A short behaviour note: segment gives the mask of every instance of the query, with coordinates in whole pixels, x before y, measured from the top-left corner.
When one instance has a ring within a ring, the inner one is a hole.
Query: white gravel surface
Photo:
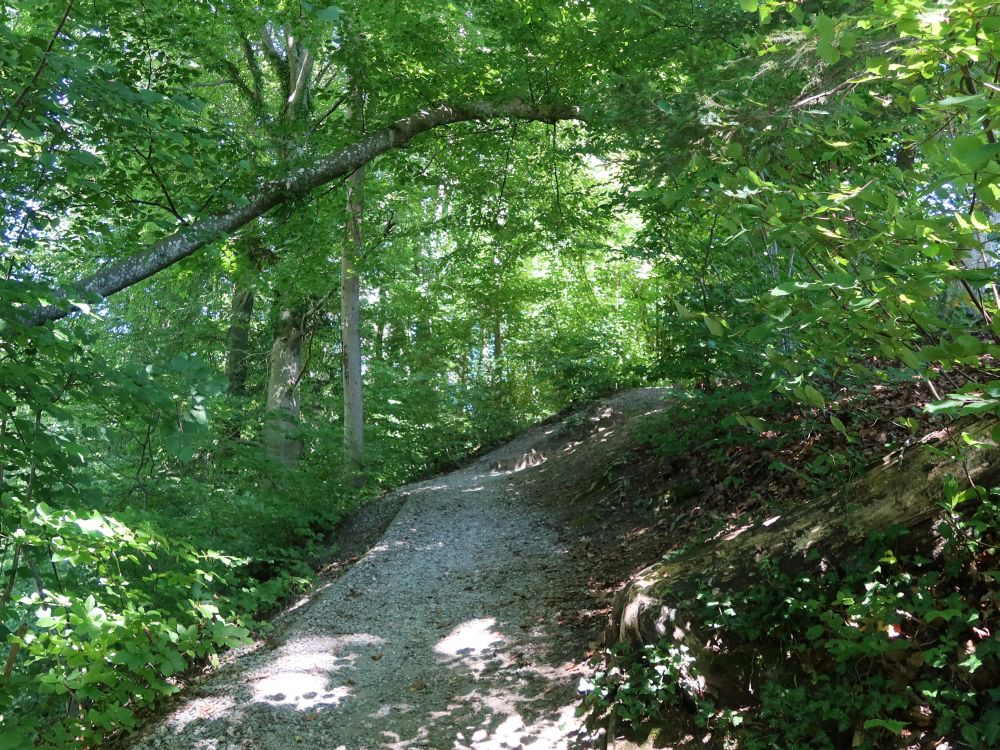
[[[557,622],[560,610],[581,599],[582,576],[536,498],[529,497],[522,479],[548,458],[568,449],[562,425],[537,427],[466,469],[401,489],[408,498],[380,542],[341,577],[296,614],[277,647],[248,654],[194,685],[171,713],[141,731],[129,745],[133,750],[160,749],[240,750],[420,748],[435,750],[551,749],[574,748],[579,727],[575,714],[578,667],[587,643]]]

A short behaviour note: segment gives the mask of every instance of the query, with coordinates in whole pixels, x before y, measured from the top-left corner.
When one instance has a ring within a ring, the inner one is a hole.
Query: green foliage
[[[112,370],[92,350],[92,337],[79,329],[20,328],[17,308],[6,308],[1,364],[5,388],[0,421],[4,460],[0,521],[0,623],[7,646],[6,671],[0,698],[6,740],[59,748],[96,742],[104,735],[135,724],[134,714],[177,689],[174,675],[246,640],[251,614],[269,608],[300,583],[303,541],[314,536],[310,523],[329,529],[331,506],[293,505],[288,497],[309,498],[295,486],[249,498],[244,490],[204,494],[204,453],[218,442],[210,427],[211,397],[219,391],[202,363],[181,356],[162,368],[130,366]],[[3,300],[8,304],[20,301],[29,285],[19,283]],[[139,454],[128,451],[124,436],[144,435]],[[243,508],[225,502],[242,492]],[[252,556],[256,563],[234,557],[233,552]],[[96,455],[102,459],[102,467],[90,465]],[[259,583],[249,573],[272,579]]]
[[[593,678],[582,682],[582,689],[589,693],[588,702],[592,708],[602,712],[611,709],[622,722],[633,727],[640,727],[656,717],[663,716],[664,709],[681,707],[693,695],[699,692],[698,675],[692,670],[694,659],[687,646],[673,644],[665,640],[657,644],[647,644],[638,649],[626,642],[615,645],[606,655],[611,664],[608,668],[595,671]],[[698,701],[698,712],[703,721],[712,713],[710,703]]]
[[[51,748],[98,742],[107,732],[136,725],[135,714],[178,689],[174,676],[193,664],[246,641],[248,634],[234,600],[241,561],[169,540],[147,527],[132,528],[97,511],[85,516],[39,504],[33,509],[18,508],[23,525],[5,530],[5,551],[15,557],[7,573],[10,583],[17,584],[16,575],[38,576],[33,592],[15,584],[0,613],[5,640],[17,659],[17,666],[0,693],[0,712],[8,739],[23,738]]]
[[[987,568],[996,556],[1000,523],[1000,493],[981,490],[959,493],[951,480],[942,506],[941,549],[901,552],[908,545],[904,531],[873,532],[863,550],[841,567],[819,564],[820,552],[811,551],[809,573],[785,574],[780,560],[764,559],[759,576],[750,586],[723,594],[716,590],[698,592],[690,615],[711,627],[713,641],[734,661],[750,660],[757,695],[751,707],[732,706],[723,711],[704,696],[697,662],[670,639],[635,652],[618,647],[610,656],[610,667],[597,674],[591,699],[598,708],[612,710],[623,722],[637,727],[664,717],[665,708],[684,706],[694,711],[700,723],[743,747],[831,750],[848,741],[861,748],[905,747],[925,734],[977,748],[993,747],[1000,737],[1000,715],[996,710],[996,676],[1000,671],[1000,651],[995,640],[997,575]]]
[[[835,488],[858,466],[858,418],[837,401],[874,384],[926,380],[943,395],[928,409],[939,416],[993,413],[1000,403],[995,362],[1000,338],[995,245],[1000,203],[998,32],[994,2],[963,0],[937,8],[907,0],[868,3],[726,0],[698,3],[539,0],[477,3],[196,3],[0,2],[0,579],[13,582],[3,602],[12,675],[3,688],[5,725],[65,732],[53,745],[95,741],[170,686],[167,670],[204,658],[229,641],[217,635],[301,586],[339,518],[358,502],[500,440],[518,427],[611,389],[660,380],[698,389],[644,438],[675,459],[690,451],[774,450],[805,432],[835,429],[845,445],[799,467],[775,456],[767,470],[800,476],[813,490]],[[429,134],[387,154],[367,170],[360,273],[368,452],[365,493],[344,489],[338,252],[344,241],[345,200],[338,183],[282,208],[106,301],[68,284],[214,212],[240,205],[262,185],[436,102],[515,99],[580,105],[587,124],[465,123]],[[303,370],[288,388],[299,413],[288,415],[303,455],[295,467],[280,464],[264,449],[271,351],[285,311],[301,317]],[[31,310],[54,302],[81,311],[54,327],[26,327]],[[99,661],[112,636],[147,655],[143,665]],[[29,697],[44,669],[60,676],[43,698]],[[82,679],[84,665],[92,675],[120,674],[121,687]],[[91,552],[86,524],[111,531]],[[179,591],[197,583],[211,593],[190,603]],[[649,669],[664,676],[678,665],[649,656]],[[77,639],[71,618],[100,623]],[[178,577],[154,592],[152,574]],[[793,403],[802,419],[782,424]]]

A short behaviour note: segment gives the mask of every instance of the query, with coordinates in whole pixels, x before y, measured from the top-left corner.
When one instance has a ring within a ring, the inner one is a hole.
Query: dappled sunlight
[[[356,634],[337,638],[325,637],[310,637],[300,638],[285,644],[265,666],[250,674],[247,679],[252,686],[252,695],[255,702],[286,706],[299,710],[306,710],[321,705],[339,704],[351,693],[347,687],[330,687],[331,677],[337,672],[353,665],[357,659],[356,654],[343,652],[350,646],[372,647],[382,645],[382,639],[368,634]]]
[[[261,681],[255,692],[255,701],[276,705],[285,705],[300,711],[314,708],[320,705],[337,705],[352,693],[348,687],[342,686],[327,690],[328,680],[326,676],[299,671],[276,673]]]
[[[171,717],[170,726],[176,732],[182,732],[192,721],[205,721],[223,717],[233,710],[236,702],[231,698],[223,696],[210,696],[212,697],[199,698],[186,703],[181,709]]]
[[[721,539],[724,541],[733,541],[745,532],[753,528],[755,524],[751,523],[744,524],[721,535]]]
[[[498,459],[493,462],[490,473],[491,475],[517,473],[540,465],[546,462],[548,458],[545,452],[533,448],[529,451],[518,455],[503,457]]]
[[[419,485],[407,489],[406,496],[410,496],[450,489],[450,485],[440,484]]]
[[[497,643],[503,641],[503,636],[492,628],[497,624],[495,618],[482,618],[468,621],[454,628],[449,635],[438,642],[434,649],[437,653],[449,656],[476,655]]]
[[[480,692],[470,693],[462,697],[458,703],[450,707],[453,712],[459,712],[463,707],[470,712],[464,726],[457,727],[451,747],[455,750],[510,750],[528,746],[551,749],[569,747],[567,739],[583,726],[575,714],[575,701],[570,701],[565,705],[541,715],[532,717],[529,712],[532,702],[532,697],[504,690],[493,690],[484,693]]]
[[[287,607],[284,614],[286,616],[301,609],[315,600],[315,599],[334,584],[330,581],[314,588]]]
[[[734,528],[728,528],[721,531],[714,537],[712,537],[712,541],[719,540],[728,542],[733,541],[749,530],[759,527],[769,528],[781,520],[782,516],[779,514],[770,517],[760,522],[753,521],[742,524]]]

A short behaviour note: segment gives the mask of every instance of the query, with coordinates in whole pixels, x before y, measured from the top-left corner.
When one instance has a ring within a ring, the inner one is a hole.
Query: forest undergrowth
[[[1000,415],[1000,5],[994,0],[649,0],[537,0],[387,4],[370,0],[180,3],[167,0],[0,0],[0,747],[77,750],[134,727],[140,715],[177,692],[186,670],[210,665],[261,627],[259,618],[310,586],[346,514],[389,489],[457,463],[525,427],[606,393],[661,383],[676,390],[670,410],[638,431],[639,446],[557,501],[579,500],[583,560],[599,560],[594,584],[612,589],[637,565],[712,539],[729,525],[834,495],[885,456],[946,458],[985,448],[962,436],[962,422]],[[687,700],[695,719],[767,741],[766,715],[779,704],[826,713],[827,748],[929,744],[936,733],[957,748],[996,745],[999,722],[977,680],[993,673],[993,496],[958,472],[940,499],[951,536],[926,553],[940,577],[924,586],[921,559],[836,568],[837,581],[772,581],[771,614],[806,602],[840,620],[805,621],[810,643],[772,623],[783,650],[818,666],[753,716]],[[670,681],[688,662],[656,649],[606,680],[607,697],[630,722],[677,702]],[[923,654],[900,693],[883,648],[887,640]],[[907,600],[904,615],[872,615],[884,599],[845,593],[866,587]],[[735,638],[764,629],[749,601],[729,628]],[[875,707],[859,725],[851,705]]]
[[[970,487],[962,470],[964,458],[981,447],[962,430],[976,420],[940,411],[939,394],[924,381],[872,382],[868,388],[834,389],[823,407],[774,400],[765,409],[742,388],[675,390],[660,412],[634,426],[635,452],[611,456],[571,504],[574,519],[586,514],[574,554],[595,566],[590,588],[605,605],[586,618],[611,619],[615,595],[647,566],[683,557],[686,552],[815,503],[819,520],[828,508],[867,502],[865,497],[843,497],[852,485],[864,489],[866,473],[874,467],[910,461],[951,461],[951,477],[927,493],[940,499],[932,529],[897,526],[874,530],[852,554],[828,556],[822,545],[812,550],[805,565],[769,556],[743,562],[736,587],[720,589],[707,574],[702,588],[680,594],[677,606],[710,632],[715,685],[728,681],[727,690],[692,687],[704,665],[670,639],[648,644],[592,643],[591,656],[597,671],[585,702],[596,724],[626,740],[650,742],[650,747],[841,748],[990,748],[1000,741],[1000,641],[1000,576],[996,569],[1000,499],[991,485]],[[991,362],[947,374],[956,388],[974,392]],[[746,419],[740,407],[750,401],[758,418]],[[657,594],[670,603],[669,590]]]

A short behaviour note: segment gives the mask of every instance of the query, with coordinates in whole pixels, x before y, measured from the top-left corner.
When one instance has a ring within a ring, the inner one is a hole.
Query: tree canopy
[[[846,391],[915,380],[929,384],[938,414],[1000,411],[997,232],[1000,219],[1000,5],[986,0],[482,0],[373,2],[32,0],[0,5],[0,629],[8,653],[0,694],[0,746],[82,747],[135,722],[136,712],[174,690],[172,674],[245,638],[251,618],[309,579],[308,558],[350,507],[386,488],[454,462],[522,426],[611,389],[655,382],[746,393],[725,417],[734,428],[763,435],[775,401],[824,411]]]

